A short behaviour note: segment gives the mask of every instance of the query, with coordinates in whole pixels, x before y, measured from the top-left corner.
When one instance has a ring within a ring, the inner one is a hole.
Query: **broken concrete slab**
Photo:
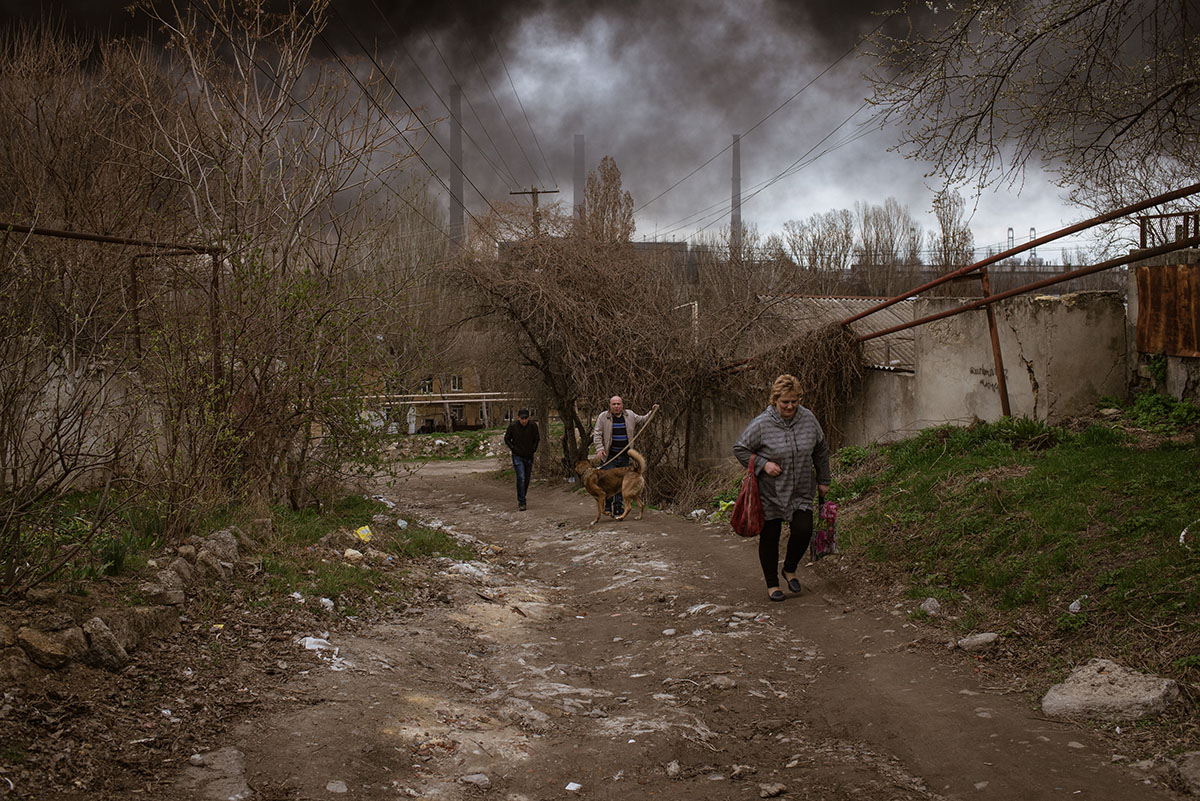
[[[1107,659],[1093,659],[1075,670],[1065,682],[1052,686],[1042,699],[1042,710],[1048,717],[1118,721],[1136,720],[1162,712],[1179,697],[1178,685],[1172,680],[1143,674],[1125,668]]]

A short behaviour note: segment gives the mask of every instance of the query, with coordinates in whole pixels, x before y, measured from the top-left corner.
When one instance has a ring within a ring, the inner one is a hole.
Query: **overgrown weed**
[[[902,573],[911,598],[937,597],[948,613],[943,622],[956,631],[1003,630],[1024,641],[1022,663],[1033,672],[1047,670],[1057,657],[1074,664],[1088,655],[1109,655],[1135,667],[1191,681],[1200,671],[1200,552],[1180,542],[1180,532],[1200,515],[1195,475],[1200,474],[1200,446],[1194,438],[1154,439],[1150,444],[1131,435],[1125,419],[1094,422],[1077,431],[1019,419],[959,428],[944,426],[926,430],[902,442],[840,452],[832,498],[843,505],[838,531],[845,550],[862,558],[860,568],[883,581]],[[1186,407],[1153,402],[1162,420],[1171,421],[1171,410]],[[1194,423],[1173,424],[1175,434],[1187,434]],[[1190,420],[1190,412],[1175,412],[1175,420]],[[1078,613],[1068,609],[1078,599]]]

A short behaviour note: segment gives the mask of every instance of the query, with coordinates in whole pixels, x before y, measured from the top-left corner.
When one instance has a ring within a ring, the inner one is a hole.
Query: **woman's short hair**
[[[798,379],[794,376],[790,374],[782,374],[776,378],[773,384],[770,399],[770,404],[774,405],[780,397],[785,394],[793,394],[800,395],[800,385]]]

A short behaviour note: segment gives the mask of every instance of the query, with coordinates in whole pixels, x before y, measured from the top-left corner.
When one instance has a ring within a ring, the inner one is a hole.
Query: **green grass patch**
[[[305,546],[314,544],[327,534],[342,528],[354,529],[369,524],[373,516],[388,511],[386,505],[378,501],[358,496],[346,496],[320,510],[312,508],[297,510],[284,506],[277,506],[272,509],[275,526],[282,540]]]
[[[384,503],[359,496],[348,496],[320,511],[311,509],[296,511],[282,506],[273,510],[277,535],[269,553],[263,560],[267,593],[260,601],[265,604],[296,592],[307,599],[322,597],[336,600],[339,614],[352,616],[368,605],[388,605],[409,594],[405,563],[416,559],[438,557],[465,560],[479,558],[474,549],[459,542],[443,531],[413,524],[399,530],[395,525],[371,525],[372,516],[390,512]],[[340,530],[353,531],[364,525],[370,525],[372,536],[369,542],[355,543],[357,551],[380,551],[387,559],[369,559],[362,562],[348,562],[338,550],[322,547],[319,542],[327,535]]]
[[[835,482],[832,497],[852,513],[838,533],[847,546],[859,548],[871,559],[907,573],[913,597],[935,597],[944,603],[966,595],[997,611],[1039,614],[1064,633],[1119,621],[1171,622],[1187,632],[1200,632],[1200,550],[1179,544],[1180,532],[1200,515],[1196,476],[1200,474],[1200,446],[1195,442],[1163,441],[1137,444],[1121,429],[1100,422],[1075,433],[1026,420],[1013,420],[964,428],[938,427],[901,442],[852,453],[844,483]],[[1086,595],[1085,612],[1071,616],[1064,609],[1073,599]]]

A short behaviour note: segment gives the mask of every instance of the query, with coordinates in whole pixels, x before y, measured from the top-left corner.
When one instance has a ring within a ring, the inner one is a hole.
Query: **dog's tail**
[[[644,474],[646,470],[646,462],[645,458],[641,453],[634,449],[628,449],[628,454],[633,463],[636,468],[636,472],[640,474]]]

